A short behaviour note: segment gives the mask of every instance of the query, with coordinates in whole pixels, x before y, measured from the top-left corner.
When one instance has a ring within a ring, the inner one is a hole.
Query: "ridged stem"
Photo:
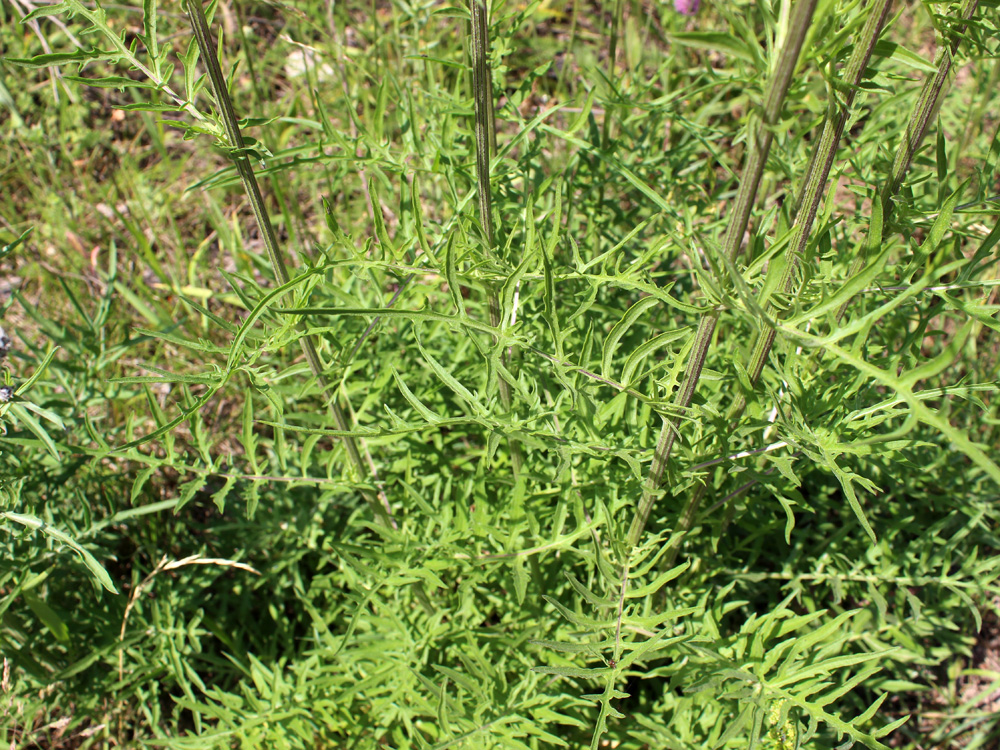
[[[893,206],[892,199],[899,190],[911,162],[926,134],[928,125],[940,105],[940,97],[965,25],[952,28],[951,42],[940,52],[937,72],[926,79],[918,101],[914,108],[906,134],[897,151],[891,175],[879,195],[883,215],[882,234],[875,246],[880,245],[888,230],[888,218]],[[855,47],[856,52],[873,49],[887,17],[890,3],[886,2],[882,8],[876,6]],[[750,368],[751,383],[755,384],[760,376],[762,364],[774,339],[773,330],[768,329],[771,335],[758,337],[752,358],[759,366]],[[679,528],[684,531],[690,529],[700,502],[706,491],[706,485],[700,485],[685,512]],[[816,197],[809,185],[814,182],[812,173],[817,154],[824,153],[822,146],[812,154],[806,176],[804,195],[800,206],[805,204],[806,196]],[[968,21],[975,12],[979,0],[967,0],[961,11],[962,19]],[[730,420],[738,418],[745,406],[745,400],[740,395],[727,415]],[[857,84],[867,65],[867,58],[862,65],[848,65],[848,76],[854,75],[853,83]],[[854,262],[849,278],[860,272],[865,263],[865,256],[860,253]],[[849,100],[839,117],[838,142],[843,133],[843,124],[849,114]],[[676,548],[670,552],[666,565],[671,565],[677,553]],[[846,302],[837,313],[837,321],[842,318],[847,307]],[[868,237],[862,247],[872,247],[872,238]],[[824,181],[830,176],[828,165]],[[815,216],[815,207],[811,213],[810,222]]]
[[[804,255],[810,238],[810,233],[827,185],[829,175],[856,93],[891,7],[891,0],[875,0],[865,24],[855,44],[843,78],[848,86],[840,95],[844,97],[839,108],[826,119],[817,150],[817,158],[813,161],[796,215],[784,270],[778,285],[779,292],[786,294],[790,291],[801,259]],[[747,371],[752,385],[758,381],[776,336],[776,330],[765,322],[755,341]],[[727,420],[734,420],[746,406],[745,396],[739,393],[727,414]],[[765,311],[774,312],[774,305],[768,304]]]
[[[808,238],[839,142],[853,103],[855,88],[861,80],[890,8],[892,0],[879,0],[870,13],[845,72],[845,81],[852,86],[847,92],[842,107],[836,115],[827,118],[821,135],[819,148],[813,151],[797,203],[795,232],[790,245],[790,255],[779,288],[787,293],[794,277],[795,265],[804,252]],[[748,370],[752,385],[757,383],[775,336],[774,329],[768,328],[756,338]],[[707,485],[699,485],[682,518],[680,529],[686,531],[692,526],[701,500],[706,493]],[[731,421],[739,417],[746,405],[745,396],[739,394],[727,414],[727,420]],[[676,556],[676,550],[672,550],[667,564]],[[774,308],[768,305],[768,312]]]
[[[749,126],[749,150],[736,200],[730,212],[722,248],[730,262],[735,260],[744,236],[771,145],[774,131],[816,6],[816,0],[799,0],[794,6],[785,45],[766,93],[762,115],[753,119]],[[681,422],[681,416],[687,410],[695,393],[720,313],[717,308],[703,315],[691,347],[683,381],[674,403],[676,416],[665,417],[641,499],[632,521],[627,539],[630,546],[636,546],[640,540],[660,489],[663,477]]]
[[[282,251],[278,244],[258,183],[248,157],[236,114],[216,52],[216,47],[200,0],[187,0],[185,3],[199,50],[207,69],[211,86],[232,152],[231,156],[248,197],[279,286],[288,283],[290,278]],[[332,390],[325,378],[323,365],[312,337],[305,334],[299,341],[310,369],[322,391]],[[342,438],[349,459],[360,476],[371,476],[378,488],[379,482],[373,462],[369,459],[367,463],[354,437],[346,436]],[[368,492],[363,493],[379,518],[388,525],[396,526],[391,517],[391,508],[385,495],[379,487],[378,500]],[[350,428],[350,423],[338,400],[336,393],[331,393],[330,408],[337,430],[347,432]]]
[[[490,176],[490,164],[497,151],[495,115],[493,97],[491,68],[489,62],[489,31],[487,7],[484,0],[470,0],[472,39],[472,68],[475,124],[477,192],[479,217],[489,253],[494,253],[496,246],[496,237]],[[502,311],[499,294],[492,284],[488,289],[488,304],[491,325],[499,330],[503,327]],[[503,408],[509,413],[512,407],[512,393],[510,384],[498,373],[498,387]],[[513,437],[510,442],[512,463],[515,474],[519,473],[523,462],[520,445]],[[502,356],[503,365],[509,369],[511,351],[507,350]]]
[[[611,97],[614,97],[614,93],[619,32],[623,13],[623,0],[614,0],[612,11],[612,17],[608,43],[608,80],[611,86]],[[616,109],[611,98],[606,105],[602,124],[601,139],[601,150],[605,153],[609,153],[612,133],[611,129]],[[607,162],[602,160],[600,166],[598,205],[603,206],[607,181]]]
[[[614,87],[619,33],[623,11],[623,0],[614,0],[611,25],[608,43],[608,79]],[[610,104],[606,108],[605,115],[602,125],[602,132],[601,147],[603,151],[607,152],[609,148],[614,107]]]
[[[940,97],[945,87],[958,46],[967,24],[961,23],[950,30],[938,54],[937,71],[926,78],[910,118],[905,136],[898,147],[891,174],[879,195],[882,211],[881,236],[873,246],[871,242],[877,238],[868,237],[862,247],[867,248],[880,246],[889,232],[891,215],[894,207],[893,199],[899,190],[915,154],[919,149],[926,135],[928,127],[941,103]],[[961,20],[966,23],[974,16],[980,0],[965,0],[960,11]],[[849,279],[860,272],[867,262],[866,253],[862,252],[855,258],[849,273]],[[841,320],[849,305],[849,300],[837,311],[837,322]]]

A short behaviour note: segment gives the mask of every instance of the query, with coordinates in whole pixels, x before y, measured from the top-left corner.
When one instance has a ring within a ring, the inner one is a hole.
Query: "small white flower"
[[[0,360],[2,360],[9,352],[12,347],[12,341],[3,328],[0,326]]]
[[[0,386],[0,402],[4,403],[9,402],[13,398],[15,391],[14,387],[9,385]]]

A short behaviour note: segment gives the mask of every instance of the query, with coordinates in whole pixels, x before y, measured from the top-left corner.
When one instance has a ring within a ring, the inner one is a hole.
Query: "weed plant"
[[[998,56],[996,3],[802,0],[696,4],[528,2],[185,3],[1,0],[0,290],[2,305],[0,642],[4,739],[13,748],[463,748],[995,748],[1000,588],[997,269]]]

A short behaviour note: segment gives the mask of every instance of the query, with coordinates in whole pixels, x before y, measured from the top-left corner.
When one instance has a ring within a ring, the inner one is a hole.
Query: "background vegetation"
[[[998,597],[997,222],[998,41],[995,2],[895,4],[864,46],[879,3],[819,1],[797,55],[789,52],[800,2],[708,2],[692,16],[642,0],[494,2],[489,12],[490,55],[475,77],[498,122],[488,191],[477,191],[489,130],[475,131],[469,7],[438,2],[239,2],[207,7],[215,48],[247,143],[234,142],[184,6],[0,0],[0,300],[10,345],[0,408],[0,640],[4,739],[11,747],[668,748],[997,747],[1000,685]],[[253,166],[280,251],[291,260],[286,283],[240,179]],[[824,156],[823,125],[843,119],[828,183],[815,176]],[[772,135],[758,190],[741,192],[762,132]],[[793,245],[812,183],[820,206],[797,254]],[[757,383],[751,353],[772,331],[775,342]],[[783,63],[794,71],[774,110],[764,108]],[[746,233],[731,218],[741,199],[751,211]],[[658,476],[653,448],[674,440]],[[704,367],[691,372],[708,319]]]

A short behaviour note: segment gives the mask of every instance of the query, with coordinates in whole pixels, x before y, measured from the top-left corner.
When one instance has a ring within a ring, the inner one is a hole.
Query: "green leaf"
[[[412,392],[405,383],[394,366],[390,363],[390,367],[396,384],[403,396],[412,407],[430,424],[437,424],[445,419],[437,415],[423,404]]]
[[[148,480],[154,473],[158,469],[154,464],[139,471],[133,483],[130,495],[130,502],[134,505],[141,493],[144,486]]]
[[[511,566],[512,577],[514,584],[516,600],[519,605],[523,605],[525,600],[527,585],[529,578],[528,574],[525,568],[525,559],[522,557],[516,557]]]
[[[254,414],[253,401],[250,391],[245,396],[242,412],[242,444],[246,458],[249,464],[251,471],[256,474],[260,474],[260,469],[257,457],[257,438],[254,431]]]
[[[1000,483],[1000,468],[987,453],[960,430],[952,426],[950,422],[925,405],[895,376],[870,364],[854,354],[844,350],[832,343],[819,343],[823,340],[797,331],[793,334],[817,345],[823,346],[832,354],[861,372],[890,387],[907,403],[914,415],[918,420],[939,430],[976,464],[986,472],[995,482]]]
[[[39,18],[54,16],[62,14],[72,14],[70,3],[66,2],[61,2],[36,8],[26,15],[22,20],[22,24],[27,24]]]
[[[477,416],[483,416],[487,415],[487,410],[470,391],[439,362],[429,352],[422,344],[419,336],[415,335],[415,340],[422,357],[430,366],[435,375],[453,392],[468,405]]]
[[[69,641],[69,628],[54,610],[30,591],[26,590],[21,592],[26,604],[57,640],[64,643]]]
[[[580,627],[588,629],[599,629],[610,626],[613,621],[611,618],[600,620],[577,613],[570,610],[552,597],[548,596],[543,596],[542,598],[557,609],[560,614],[570,622]]]
[[[15,249],[26,241],[33,231],[33,228],[29,228],[22,232],[18,237],[4,245],[0,245],[0,260],[13,253]]]
[[[226,477],[223,486],[213,494],[211,498],[213,503],[221,514],[225,511],[225,502],[236,482],[236,477],[232,475]]]
[[[956,332],[941,354],[914,368],[902,374],[899,380],[901,387],[911,389],[919,381],[931,378],[939,374],[954,362],[964,346],[975,323],[975,320],[968,320],[960,330]]]
[[[690,567],[690,561],[689,561],[665,571],[656,577],[653,581],[646,585],[626,591],[626,597],[630,599],[640,598],[644,598],[657,592],[667,583],[675,579]]]
[[[635,372],[644,359],[660,348],[666,345],[684,337],[690,333],[690,328],[681,328],[662,333],[636,347],[628,357],[625,363],[622,374],[622,384],[628,387],[634,385]]]
[[[937,67],[918,54],[911,51],[899,44],[883,39],[875,44],[871,56],[886,59],[891,59],[899,63],[928,74],[933,75],[937,73]]]
[[[93,555],[68,535],[56,529],[44,521],[34,516],[5,511],[0,511],[0,518],[6,519],[30,529],[41,532],[74,550],[81,558],[85,565],[104,588],[115,594],[119,593],[112,582],[110,576]]]
[[[69,53],[51,53],[34,56],[30,58],[4,58],[5,62],[30,69],[37,69],[64,65],[74,63],[82,64],[97,60],[102,60],[114,64],[118,61],[119,57],[115,52],[93,48],[89,50],[79,50]]]
[[[31,415],[25,405],[20,403],[12,403],[7,407],[8,414],[12,415],[43,443],[51,456],[57,460],[61,459],[58,448],[46,429]]]
[[[381,247],[385,257],[389,259],[397,259],[397,254],[396,249],[388,234],[385,223],[383,211],[376,187],[374,179],[369,179],[368,183],[369,197],[372,205],[375,234]]]
[[[614,326],[604,341],[602,348],[601,371],[605,377],[613,377],[612,368],[612,359],[619,343],[630,327],[649,309],[658,305],[658,300],[653,297],[644,297],[631,306]],[[624,377],[622,381],[627,382]]]
[[[192,480],[182,484],[179,488],[177,503],[173,512],[177,513],[187,504],[192,500],[197,493],[203,489],[207,482],[207,477],[203,476],[197,476]]]
[[[89,78],[80,76],[68,75],[63,75],[64,79],[72,81],[93,87],[102,88],[115,88],[122,92],[127,88],[135,88],[156,89],[155,85],[147,81],[137,80],[122,76],[110,76],[99,78]],[[126,105],[124,106],[115,106],[119,109],[125,109],[136,105]],[[181,108],[175,107],[173,109],[175,112]]]
[[[668,35],[669,39],[679,45],[716,52],[722,52],[752,63],[754,58],[746,44],[729,34],[714,32],[676,32]]]

